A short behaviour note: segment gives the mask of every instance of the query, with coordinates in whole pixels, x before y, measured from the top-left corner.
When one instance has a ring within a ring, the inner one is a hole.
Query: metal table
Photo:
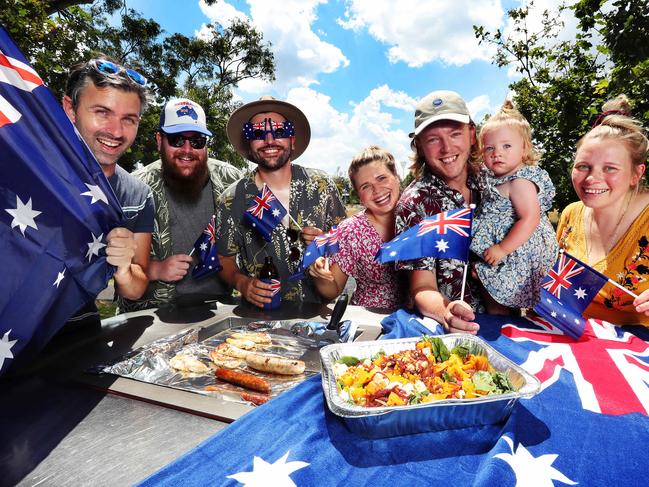
[[[253,406],[229,403],[213,398],[107,375],[96,376],[84,372],[91,366],[112,361],[132,350],[190,327],[203,327],[230,316],[260,320],[303,319],[327,321],[333,305],[284,306],[271,314],[246,305],[217,303],[191,307],[148,310],[122,315],[123,320],[105,319],[100,330],[80,330],[56,336],[30,367],[0,380],[0,485],[78,486],[83,485],[130,485],[141,480],[206,439]],[[350,305],[343,318],[358,321],[364,333],[359,339],[374,339],[380,332],[380,321],[386,315]]]

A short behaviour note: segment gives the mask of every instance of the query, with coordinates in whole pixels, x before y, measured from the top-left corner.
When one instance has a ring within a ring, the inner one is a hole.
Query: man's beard
[[[290,159],[292,154],[292,149],[287,149],[283,151],[281,156],[276,159],[271,163],[267,161],[260,155],[258,151],[254,152],[250,150],[250,156],[251,160],[259,166],[269,171],[275,171],[280,169],[285,166]]]
[[[209,178],[209,173],[207,165],[207,153],[204,158],[198,158],[201,162],[189,176],[183,175],[172,162],[167,159],[165,155],[161,153],[162,170],[163,178],[169,189],[190,199],[195,199],[199,197]]]

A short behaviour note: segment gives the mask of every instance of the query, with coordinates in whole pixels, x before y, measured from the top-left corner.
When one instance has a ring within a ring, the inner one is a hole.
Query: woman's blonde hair
[[[356,187],[354,178],[360,168],[373,162],[382,162],[392,174],[398,177],[394,156],[390,152],[375,145],[370,145],[361,150],[351,161],[348,171],[348,177],[356,190]]]
[[[626,146],[634,167],[646,164],[649,153],[649,142],[645,130],[639,121],[633,118],[630,103],[626,95],[622,94],[605,103],[602,107],[603,111],[591,129],[576,144],[577,150],[586,141],[590,139],[613,139],[620,140]],[[646,188],[646,182],[641,180],[640,184]]]
[[[525,150],[522,161],[526,165],[535,165],[540,158],[532,143],[532,130],[530,125],[526,118],[517,110],[511,100],[506,100],[503,104],[499,112],[489,118],[483,125],[480,130],[478,138],[479,150],[482,159],[484,148],[484,139],[487,133],[496,129],[504,127],[512,128],[518,132],[522,139]]]

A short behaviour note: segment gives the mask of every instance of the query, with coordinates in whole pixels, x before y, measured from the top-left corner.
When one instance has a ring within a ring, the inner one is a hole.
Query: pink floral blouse
[[[368,307],[387,309],[396,309],[404,304],[405,291],[392,264],[381,264],[373,260],[383,242],[379,234],[369,221],[365,210],[362,211],[344,220],[339,224],[340,234],[340,251],[332,256],[331,260],[337,264],[344,273],[356,280],[357,288],[352,299],[352,304]]]

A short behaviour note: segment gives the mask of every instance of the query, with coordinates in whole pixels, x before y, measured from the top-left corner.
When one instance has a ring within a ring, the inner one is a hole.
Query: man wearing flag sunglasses
[[[310,138],[310,126],[304,113],[293,105],[267,96],[241,107],[232,114],[227,125],[228,138],[240,155],[256,164],[256,168],[225,190],[216,213],[217,242],[219,258],[223,267],[221,278],[236,288],[247,301],[259,307],[271,302],[272,286],[256,278],[266,256],[271,256],[280,274],[282,300],[296,302],[321,302],[310,279],[289,281],[288,276],[297,273],[300,260],[300,250],[317,236],[330,228],[346,215],[334,182],[321,171],[300,166],[292,162],[306,151]],[[268,189],[267,199],[277,198],[287,213],[267,237],[269,241],[244,220],[244,215],[265,185]]]
[[[120,157],[133,143],[137,134],[141,114],[145,108],[149,97],[146,87],[146,78],[132,69],[123,67],[104,55],[86,62],[75,65],[71,69],[62,103],[64,110],[95,157],[121,205],[125,217],[124,226],[113,229],[106,237],[107,262],[117,268],[113,276],[117,296],[133,299],[139,298],[145,291],[148,281],[146,274],[148,268],[154,209],[150,187],[129,174],[116,163]],[[70,320],[70,324],[99,323],[99,316],[93,302]]]
[[[194,279],[189,271],[196,256],[189,255],[194,242],[211,219],[222,191],[241,176],[241,171],[228,163],[208,157],[208,138],[213,135],[207,127],[205,111],[200,105],[186,98],[170,99],[161,110],[159,129],[155,136],[161,158],[132,173],[152,188],[156,211],[155,217],[156,227],[152,237],[151,259],[148,274],[150,281],[144,296],[137,301],[121,300],[120,309],[130,311],[172,304],[178,305],[193,304],[231,294],[231,289],[216,276]]]

